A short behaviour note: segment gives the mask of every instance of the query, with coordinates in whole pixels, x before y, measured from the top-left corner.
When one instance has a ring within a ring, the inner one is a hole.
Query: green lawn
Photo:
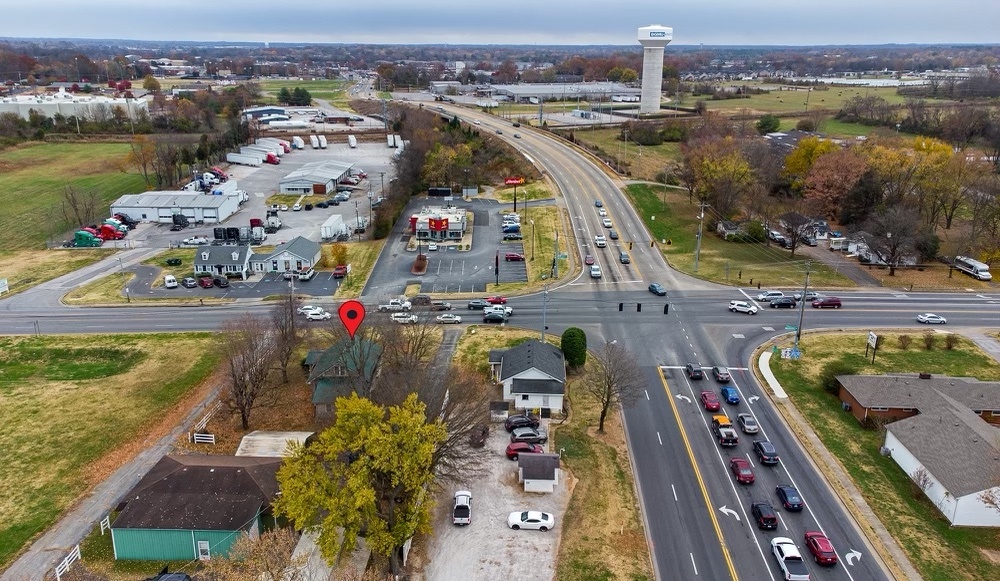
[[[995,577],[995,564],[982,551],[1000,551],[1000,531],[984,529],[952,529],[942,515],[916,488],[905,473],[890,459],[878,454],[884,437],[881,431],[863,429],[853,416],[842,411],[839,400],[821,389],[818,381],[819,371],[827,362],[840,360],[853,366],[858,374],[877,374],[891,372],[926,372],[938,375],[974,376],[982,380],[1000,381],[1000,364],[963,338],[954,350],[945,350],[943,337],[939,334],[937,346],[931,351],[924,350],[921,331],[912,332],[913,344],[906,351],[899,347],[898,334],[887,334],[874,365],[864,358],[866,335],[862,333],[826,334],[806,334],[799,343],[804,355],[799,361],[772,359],[772,369],[798,410],[804,415],[814,431],[850,475],[879,519],[896,539],[926,581],[980,580]]]
[[[757,95],[751,95],[745,99],[713,100],[706,96],[686,97],[686,103],[690,105],[699,100],[704,100],[709,110],[724,112],[728,114],[735,114],[744,109],[757,113],[783,113],[822,109],[835,111],[840,110],[847,101],[856,96],[877,96],[883,98],[891,105],[900,105],[905,103],[905,98],[897,94],[895,87],[828,87],[821,86],[808,93],[804,87],[799,88],[759,83],[732,82],[721,85],[727,87],[745,85],[770,89],[768,93]]]
[[[0,338],[0,447],[5,461],[0,465],[0,507],[7,518],[0,528],[0,568],[4,567],[33,536],[49,528],[84,491],[104,478],[121,461],[112,454],[125,444],[153,433],[172,407],[215,369],[218,359],[211,350],[212,334],[193,333],[181,335],[159,334],[137,335],[59,336]]]
[[[116,168],[116,162],[125,157],[129,150],[129,144],[95,143],[30,143],[0,152],[0,204],[5,209],[0,214],[0,229],[7,233],[0,245],[0,250],[16,250],[43,248],[47,240],[62,240],[66,233],[80,225],[66,220],[61,208],[62,202],[67,188],[74,188],[82,192],[93,192],[98,196],[100,212],[106,211],[108,205],[123,194],[140,193],[146,189],[143,179],[133,169],[124,174]]]
[[[589,149],[599,148],[607,158],[620,161],[633,179],[654,180],[658,174],[662,174],[665,168],[673,163],[681,160],[680,144],[670,142],[655,146],[640,146],[632,141],[626,143],[618,139],[621,129],[586,129],[573,132],[574,139]]]

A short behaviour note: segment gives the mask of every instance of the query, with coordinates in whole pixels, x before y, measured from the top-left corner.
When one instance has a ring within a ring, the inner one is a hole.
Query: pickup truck
[[[461,490],[454,493],[454,498],[455,502],[453,512],[453,516],[452,520],[454,525],[469,525],[471,522],[471,502],[472,496],[470,491]]]
[[[771,540],[772,551],[781,569],[783,574],[782,578],[788,581],[810,581],[810,575],[797,548],[794,543],[790,538],[782,537],[777,537]]]
[[[513,315],[513,308],[503,305],[490,305],[485,307],[484,308],[484,315],[491,313],[496,313],[509,317]]]
[[[402,299],[392,299],[387,303],[378,305],[378,312],[389,312],[410,311],[412,307],[410,301]]]
[[[727,416],[723,415],[714,415],[712,421],[712,430],[721,446],[734,446],[738,445],[739,441],[738,433],[733,426]]]
[[[412,324],[417,323],[418,319],[417,315],[409,314],[398,312],[399,313],[394,313],[390,316],[391,320],[397,323],[402,324]]]

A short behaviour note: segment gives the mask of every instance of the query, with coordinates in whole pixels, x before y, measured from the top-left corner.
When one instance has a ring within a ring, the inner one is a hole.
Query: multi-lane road
[[[774,409],[767,394],[748,370],[752,350],[798,323],[799,311],[769,309],[763,302],[757,316],[728,312],[731,299],[754,300],[752,291],[714,285],[671,271],[660,253],[649,245],[649,236],[632,207],[623,199],[617,182],[585,155],[542,132],[520,127],[521,138],[509,140],[558,186],[571,219],[577,265],[584,254],[593,254],[605,273],[600,280],[583,275],[547,293],[512,299],[515,325],[541,330],[543,315],[551,334],[573,325],[585,329],[591,345],[613,340],[625,344],[641,364],[646,383],[643,397],[624,411],[624,422],[657,579],[777,579],[779,574],[768,544],[773,536],[791,536],[803,550],[802,535],[805,530],[825,530],[839,552],[842,563],[829,570],[810,565],[815,579],[875,580],[889,577],[852,519]],[[0,301],[0,334],[213,330],[236,313],[268,308],[261,303],[205,308],[140,307],[75,309],[58,305],[55,285],[44,285],[28,294]],[[1000,295],[896,293],[877,290],[842,293],[843,309],[806,310],[803,329],[917,326],[915,315],[929,309],[948,318],[949,326],[984,326],[984,319],[996,323]],[[699,405],[698,394],[703,389],[719,391],[711,376],[691,382],[681,368],[687,363],[730,366],[742,403],[722,409],[733,418],[737,412],[753,413],[762,427],[761,437],[774,442],[782,459],[777,467],[758,466],[745,433],[736,448],[719,448],[709,430],[710,414]],[[748,512],[751,501],[766,501],[779,507],[773,488],[778,482],[797,486],[807,505],[802,513],[790,513],[779,508],[779,530],[767,533],[756,529]],[[754,464],[757,480],[752,486],[735,484],[727,466],[731,455],[746,458]],[[447,111],[468,120],[478,119],[484,132],[502,128],[506,139],[514,132],[508,123],[493,117],[451,107]],[[608,233],[594,204],[599,199],[621,237],[603,249],[594,247],[594,235]],[[656,297],[645,290],[650,281],[665,285],[668,297]],[[618,262],[618,252],[629,244],[630,265]]]

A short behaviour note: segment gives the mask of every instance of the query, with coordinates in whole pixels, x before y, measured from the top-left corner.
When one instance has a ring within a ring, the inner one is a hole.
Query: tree
[[[600,407],[598,431],[603,433],[605,420],[612,406],[618,404],[629,406],[640,396],[644,382],[638,363],[623,345],[616,342],[605,342],[602,353],[594,358],[595,368],[591,377],[583,385],[584,392],[595,400]]]
[[[567,362],[571,367],[580,368],[586,364],[587,356],[587,338],[585,333],[581,328],[571,327],[565,330],[561,337],[561,349]]]
[[[281,493],[275,504],[276,512],[293,520],[298,528],[318,531],[317,543],[325,560],[331,564],[353,549],[358,535],[364,533],[368,544],[374,552],[389,558],[393,573],[400,573],[399,552],[405,542],[419,532],[428,532],[432,505],[427,489],[434,479],[432,464],[434,449],[446,436],[445,427],[438,421],[426,422],[426,411],[414,393],[408,396],[402,405],[385,408],[352,394],[349,398],[337,398],[335,424],[320,433],[316,441],[305,447],[298,447],[278,471],[278,481]]]
[[[243,430],[249,429],[251,415],[254,409],[270,402],[274,392],[267,380],[276,355],[276,339],[268,319],[249,313],[245,313],[234,319],[224,322],[220,336],[222,352],[224,356],[224,367],[227,390],[224,400],[231,410],[239,413]]]
[[[276,97],[279,103],[285,104],[289,104],[291,100],[291,93],[287,87],[281,87]]]
[[[143,135],[135,135],[130,144],[130,150],[126,157],[126,164],[137,168],[147,187],[151,188],[153,184],[150,174],[155,162],[156,156],[156,143],[147,136]]]
[[[895,270],[899,265],[900,261],[915,250],[916,242],[922,234],[919,225],[919,217],[915,211],[899,206],[893,206],[878,211],[866,221],[864,228],[866,232],[864,238],[867,245],[871,250],[877,253],[878,257],[889,266],[889,276],[894,276]]]
[[[101,201],[96,191],[88,191],[80,190],[73,186],[67,186],[64,191],[60,206],[63,219],[67,225],[82,226],[95,222],[101,211],[99,209]]]
[[[243,581],[249,579],[261,581],[301,581],[305,579],[303,567],[307,560],[307,556],[291,557],[299,539],[294,530],[287,528],[278,528],[267,531],[256,537],[242,534],[232,546],[227,556],[223,557],[214,556],[211,560],[202,562],[202,568],[198,577],[207,581]]]
[[[804,198],[811,212],[831,220],[836,219],[845,199],[861,178],[867,168],[865,160],[851,149],[840,149],[824,155],[815,160],[804,182]]]
[[[153,75],[149,74],[144,77],[143,82],[143,89],[149,92],[153,93],[157,93],[161,91],[161,87],[160,83]]]
[[[754,126],[759,134],[763,135],[777,131],[780,126],[780,119],[776,116],[768,114],[761,117]]]
[[[785,172],[795,188],[800,188],[803,181],[808,175],[813,164],[822,156],[837,150],[840,146],[828,140],[821,140],[817,137],[810,136],[801,139],[793,151],[785,158]]]
[[[282,296],[271,313],[271,320],[274,333],[275,349],[275,360],[281,371],[283,383],[288,384],[288,376],[287,372],[289,361],[301,342],[301,337],[297,319],[297,308],[298,304],[293,294],[289,293]]]

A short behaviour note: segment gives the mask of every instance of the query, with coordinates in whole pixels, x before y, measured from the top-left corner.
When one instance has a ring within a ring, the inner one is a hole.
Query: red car
[[[594,257],[591,255],[586,255],[585,258],[585,264],[588,265],[592,265],[596,262],[595,261]]]
[[[539,444],[532,444],[524,442],[511,442],[506,449],[506,455],[509,460],[517,460],[520,453],[544,453],[545,450],[543,446]]]
[[[486,302],[496,305],[501,305],[506,304],[507,300],[505,296],[491,296],[485,298]]]
[[[199,278],[198,283],[200,287],[205,288],[213,288],[214,284],[214,278],[210,276],[207,276]]]
[[[750,464],[746,459],[735,457],[730,460],[730,467],[738,483],[747,484],[753,484],[755,480],[755,476]]]
[[[335,278],[342,278],[346,276],[348,272],[347,271],[347,265],[339,265],[334,268],[332,275]]]
[[[809,550],[813,555],[817,563],[823,565],[833,565],[838,562],[838,558],[830,540],[821,532],[815,531],[805,532],[805,541]]]
[[[509,252],[505,254],[505,261],[524,261],[525,259],[524,255],[517,253],[513,253]]]
[[[706,410],[714,412],[720,410],[721,406],[720,402],[716,394],[711,391],[702,391],[700,397],[700,398]]]

